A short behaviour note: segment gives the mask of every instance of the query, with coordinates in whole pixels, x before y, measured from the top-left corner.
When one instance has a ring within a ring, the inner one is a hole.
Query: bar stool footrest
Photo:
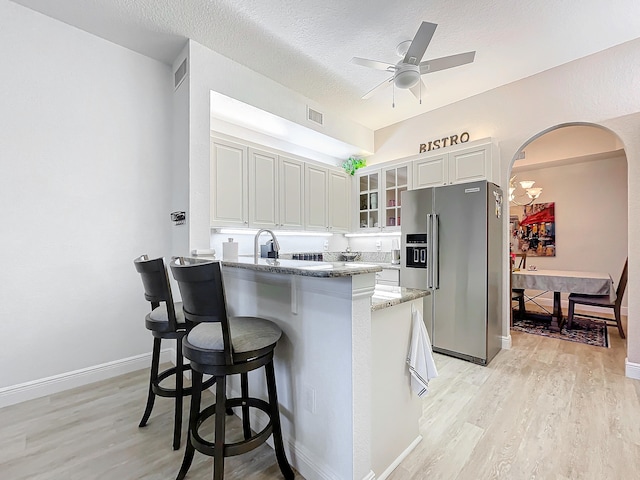
[[[266,402],[260,399],[254,398],[232,398],[226,400],[225,406],[227,410],[233,407],[240,407],[247,406],[261,410],[268,416],[269,422],[263,430],[242,441],[224,445],[224,457],[229,457],[243,454],[256,448],[266,441],[273,432],[272,414],[270,405]],[[196,431],[191,431],[191,439],[193,447],[198,451],[206,455],[214,456],[214,452],[215,442],[208,441],[201,437],[199,433],[199,429],[203,422],[215,414],[216,405],[214,404],[201,411],[197,420]]]

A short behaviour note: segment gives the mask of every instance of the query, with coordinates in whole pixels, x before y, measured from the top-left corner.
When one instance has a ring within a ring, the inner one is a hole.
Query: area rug
[[[512,329],[517,331],[570,341],[608,348],[609,344],[607,327],[604,324],[586,321],[581,319],[575,318],[573,322],[572,329],[568,330],[564,325],[560,332],[552,332],[549,328],[549,322],[541,321],[537,321],[530,319],[518,319],[514,318],[513,322]]]

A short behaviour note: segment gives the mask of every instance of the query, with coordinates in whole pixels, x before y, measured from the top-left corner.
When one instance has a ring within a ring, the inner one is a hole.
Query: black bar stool
[[[184,316],[181,302],[174,303],[168,278],[167,270],[163,258],[150,259],[146,254],[134,259],[134,266],[141,276],[146,298],[151,304],[152,311],[144,317],[146,328],[151,331],[154,339],[148,395],[145,411],[138,427],[145,427],[151,414],[156,396],[175,398],[173,449],[177,450],[180,446],[182,421],[183,397],[191,394],[191,388],[185,388],[183,382],[183,372],[190,369],[189,365],[184,366],[182,351],[182,339],[187,333],[187,327]],[[160,372],[159,368],[161,344],[162,339],[169,340],[176,340],[176,366]],[[175,375],[175,388],[168,388],[161,386],[161,382]],[[215,383],[213,379],[209,379],[202,388],[207,388]]]
[[[276,457],[281,471],[286,480],[294,479],[294,473],[289,464],[284,450],[276,388],[273,360],[274,350],[281,335],[281,329],[273,322],[258,317],[228,317],[221,269],[219,261],[207,261],[178,257],[171,260],[171,271],[180,288],[186,321],[197,323],[183,339],[184,356],[191,361],[193,394],[191,401],[188,440],[182,466],[177,476],[178,480],[184,479],[192,462],[195,450],[214,457],[214,480],[222,480],[224,476],[224,457],[240,455],[256,448],[263,443],[273,434]],[[244,440],[229,444],[225,444],[225,410],[230,407],[241,407]],[[265,367],[269,403],[260,399],[249,397],[247,372]],[[203,374],[212,375],[216,382],[216,403],[200,411],[201,389]],[[252,434],[249,416],[249,408],[256,408],[266,413],[269,419],[267,426],[258,433]],[[241,398],[226,399],[227,375],[241,374]],[[213,443],[200,436],[199,428],[206,419],[215,415],[215,435]]]

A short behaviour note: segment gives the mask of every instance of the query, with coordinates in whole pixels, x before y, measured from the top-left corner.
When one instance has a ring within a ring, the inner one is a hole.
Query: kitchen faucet
[[[280,249],[279,244],[273,231],[268,229],[261,229],[255,234],[254,245],[254,263],[258,263],[259,254],[259,250],[258,241],[260,235],[264,232],[266,232],[270,234],[273,240],[273,249],[276,253],[276,259]]]

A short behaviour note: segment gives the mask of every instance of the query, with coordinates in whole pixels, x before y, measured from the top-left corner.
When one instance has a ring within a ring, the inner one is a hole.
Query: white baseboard
[[[640,364],[638,363],[630,362],[625,357],[625,376],[629,378],[635,379],[639,379],[640,381]]]
[[[419,444],[423,437],[419,434],[418,437],[397,457],[381,475],[376,478],[380,480],[385,480],[416,447]]]
[[[49,395],[103,380],[138,370],[151,367],[151,353],[139,355],[77,370],[11,386],[0,388],[0,408]],[[175,361],[175,349],[162,349],[161,354],[161,363]]]
[[[504,349],[511,349],[512,345],[512,339],[511,335],[507,335],[509,336],[501,336],[501,348]]]

